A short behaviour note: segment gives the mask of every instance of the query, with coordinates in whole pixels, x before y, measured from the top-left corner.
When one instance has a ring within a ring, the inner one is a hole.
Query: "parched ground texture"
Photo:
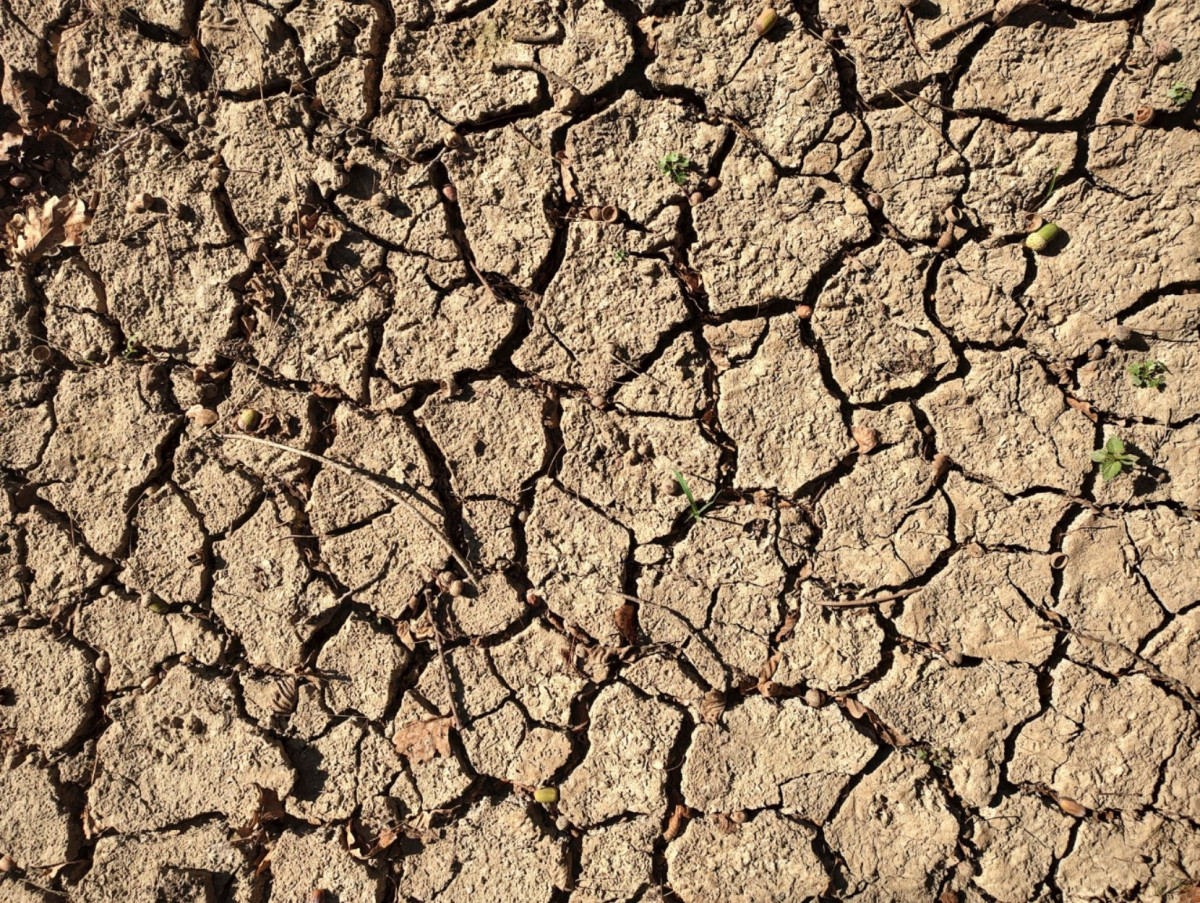
[[[0,898],[7,903],[623,903],[627,901],[1200,901],[1200,275],[1200,20],[1194,0],[807,0],[778,3],[775,27],[758,37],[755,0],[0,0]],[[1135,463],[1107,482],[1090,455],[1117,436]],[[1061,230],[1040,254],[1024,244],[1038,217]],[[1157,387],[1135,385],[1129,366],[1158,361]]]

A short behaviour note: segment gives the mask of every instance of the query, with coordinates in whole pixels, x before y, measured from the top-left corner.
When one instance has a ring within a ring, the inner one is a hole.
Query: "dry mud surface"
[[[760,39],[746,0],[0,0],[0,898],[6,903],[623,903],[627,901],[1200,901],[1200,129],[1200,20],[1194,0],[781,1],[778,24]],[[1107,482],[1090,456],[1116,436],[1133,465]],[[1061,229],[1042,254],[1024,246],[1035,214]],[[1135,386],[1129,366],[1159,360],[1159,388]]]

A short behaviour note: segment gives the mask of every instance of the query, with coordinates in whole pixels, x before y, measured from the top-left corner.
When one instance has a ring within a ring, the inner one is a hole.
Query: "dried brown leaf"
[[[1069,407],[1080,412],[1094,423],[1098,422],[1098,416],[1089,402],[1074,398],[1066,394],[1065,399]]]
[[[92,213],[84,200],[67,195],[63,197],[52,196],[39,205],[35,202],[29,205],[23,213],[18,213],[6,225],[6,242],[10,258],[15,266],[28,266],[64,247],[79,246],[82,242],[82,235],[92,220]]]
[[[637,638],[637,614],[636,607],[630,602],[626,601],[615,610],[614,619],[617,630],[626,645],[634,645]]]
[[[413,721],[397,730],[394,742],[397,753],[405,757],[413,764],[421,764],[439,756],[450,757],[449,731],[453,723],[452,716]]]
[[[847,697],[842,700],[846,711],[852,717],[858,719],[863,717],[867,712],[866,707],[852,697]]]
[[[726,694],[714,688],[705,694],[700,707],[701,719],[704,723],[715,724],[719,721],[727,705]]]
[[[669,842],[678,836],[681,832],[689,816],[689,811],[688,807],[682,804],[676,804],[663,835],[665,840]]]
[[[876,448],[880,442],[880,435],[878,430],[871,427],[859,426],[853,428],[852,435],[857,445],[857,450],[859,454],[864,455],[868,454]]]
[[[727,815],[723,813],[715,813],[713,819],[716,827],[722,834],[732,834],[738,830],[738,825]]]

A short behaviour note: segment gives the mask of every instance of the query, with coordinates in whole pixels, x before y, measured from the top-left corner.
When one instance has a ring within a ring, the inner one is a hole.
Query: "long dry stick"
[[[816,603],[823,607],[832,608],[847,608],[873,605],[901,599],[920,591],[921,587],[917,587],[881,596],[865,597],[843,600],[820,600]]]
[[[381,494],[400,505],[420,519],[438,539],[458,564],[471,584],[480,589],[479,579],[464,555],[460,553],[448,536],[427,516],[404,496],[391,488],[378,475],[320,454],[299,449],[269,440],[245,435],[225,433],[216,435],[223,440],[237,440],[269,447],[324,464],[351,477],[358,477],[369,483]]]

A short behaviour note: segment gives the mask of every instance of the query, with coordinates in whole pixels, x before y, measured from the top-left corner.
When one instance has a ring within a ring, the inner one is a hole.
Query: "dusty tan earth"
[[[1200,129],[1200,17],[1194,0],[811,0],[779,4],[775,27],[757,37],[755,0],[0,0],[0,899],[6,903],[624,903],[628,901],[1200,901]],[[1115,435],[1136,460],[1108,482],[1090,456]],[[1024,246],[1036,215],[1061,229],[1041,254]],[[1130,365],[1161,361],[1159,388],[1136,386]]]

